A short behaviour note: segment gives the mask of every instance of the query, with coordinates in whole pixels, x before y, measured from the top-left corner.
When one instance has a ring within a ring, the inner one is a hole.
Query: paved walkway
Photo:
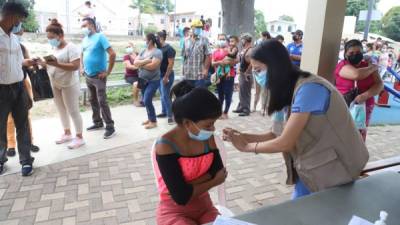
[[[121,224],[150,225],[154,224],[155,209],[158,198],[151,166],[150,151],[155,137],[170,127],[162,120],[158,130],[146,131],[138,125],[144,116],[143,109],[135,109],[129,105],[112,109],[119,135],[110,140],[103,140],[100,132],[85,134],[88,144],[84,149],[72,151],[63,146],[54,146],[53,141],[59,133],[59,122],[57,118],[51,118],[34,122],[35,134],[47,134],[37,135],[36,141],[42,148],[41,153],[35,154],[37,167],[34,176],[23,178],[19,173],[0,176],[0,225],[59,224],[67,225],[74,224]],[[265,155],[243,154],[234,149],[227,143],[227,166],[229,174],[226,184],[227,205],[236,214],[263,206],[275,204],[289,199],[292,188],[284,185],[282,172],[283,162],[280,154]],[[400,154],[399,140],[400,136],[400,126],[370,127],[367,145],[371,153],[371,161]],[[263,132],[270,127],[270,120],[256,112],[251,117],[217,121],[218,130],[226,126],[231,126],[243,131]],[[11,172],[20,170],[15,158],[8,163]],[[90,114],[84,113],[84,121],[90,121]],[[213,190],[212,197],[216,200],[216,194]]]

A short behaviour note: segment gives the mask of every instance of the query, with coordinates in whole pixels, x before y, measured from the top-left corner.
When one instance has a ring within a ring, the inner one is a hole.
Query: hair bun
[[[52,18],[54,19],[51,19],[51,23],[50,24],[54,26],[57,26],[61,28],[62,26],[58,21],[56,18]]]

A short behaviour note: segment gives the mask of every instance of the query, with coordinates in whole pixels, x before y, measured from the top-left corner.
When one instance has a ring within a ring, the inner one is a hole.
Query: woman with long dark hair
[[[161,46],[154,33],[147,34],[145,39],[146,45],[146,49],[141,52],[134,62],[134,66],[139,67],[139,79],[138,83],[141,90],[142,88],[143,97],[143,101],[147,111],[148,119],[141,124],[147,129],[151,129],[157,127],[157,120],[155,111],[153,103],[153,99],[156,92],[159,87],[160,83],[160,76],[161,74],[160,69],[161,63],[163,56],[161,50],[159,49]]]
[[[341,94],[325,79],[301,70],[291,63],[288,52],[278,40],[264,41],[252,51],[251,62],[254,74],[262,80],[270,95],[267,111],[269,115],[283,110],[288,115],[282,132],[273,128],[271,132],[267,132],[263,134],[245,134],[231,128],[224,129],[224,139],[230,141],[239,151],[256,153],[273,153],[282,152],[287,166],[288,184],[295,184],[294,198],[353,181],[358,178],[368,159],[368,152],[364,143],[356,128]]]

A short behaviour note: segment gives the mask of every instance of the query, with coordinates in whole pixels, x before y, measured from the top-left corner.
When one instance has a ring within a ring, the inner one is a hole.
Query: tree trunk
[[[222,7],[223,21],[223,28],[222,26],[223,33],[231,35],[240,35],[246,32],[250,33],[253,35],[255,34],[254,23],[254,6],[255,0],[221,0]]]

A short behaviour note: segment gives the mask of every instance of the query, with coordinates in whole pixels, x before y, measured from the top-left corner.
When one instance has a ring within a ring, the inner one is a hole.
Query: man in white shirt
[[[28,121],[28,111],[32,104],[31,100],[23,84],[24,76],[22,66],[32,66],[35,62],[28,59],[24,59],[18,38],[14,33],[21,28],[23,20],[28,16],[28,12],[22,4],[14,2],[6,2],[1,9],[0,30],[0,118],[0,174],[4,172],[4,163],[8,160],[6,155],[7,147],[7,119],[10,112],[14,119],[17,135],[18,150],[20,162],[22,166],[22,175],[27,176],[31,175],[33,171],[32,165],[34,158],[30,156],[31,140],[30,129]]]
[[[86,1],[85,4],[85,8],[81,11],[83,12],[79,12],[79,15],[84,18],[90,18],[95,19],[95,15],[94,10],[91,5],[91,2],[90,1]]]

